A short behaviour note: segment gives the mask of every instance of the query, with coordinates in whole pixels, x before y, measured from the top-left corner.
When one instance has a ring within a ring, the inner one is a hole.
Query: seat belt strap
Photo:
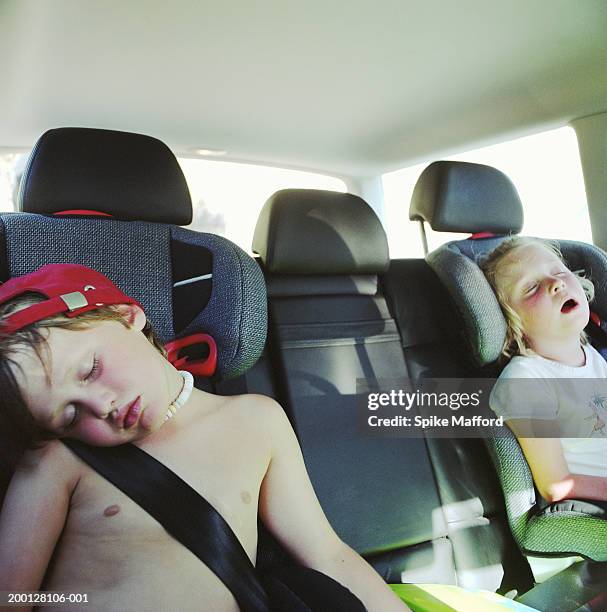
[[[63,443],[85,462],[139,505],[162,525],[168,533],[194,553],[229,589],[243,612],[270,612],[267,595],[258,581],[256,570],[237,537],[225,520],[209,502],[171,470],[143,450],[131,444],[112,447],[92,447],[72,439],[62,439]]]

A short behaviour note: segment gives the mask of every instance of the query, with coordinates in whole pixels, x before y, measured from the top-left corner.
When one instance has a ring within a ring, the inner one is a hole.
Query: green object
[[[518,441],[511,432],[506,436],[499,434],[487,440],[489,452],[493,459],[504,494],[509,525],[516,541],[524,554],[535,556],[553,555],[566,557],[577,554],[597,562],[607,562],[607,521],[598,517],[572,511],[537,514],[535,510],[537,500],[532,475]]]
[[[393,584],[389,587],[415,612],[504,612],[508,610],[522,612],[537,612],[535,609],[488,591],[464,589],[453,585],[429,584]]]

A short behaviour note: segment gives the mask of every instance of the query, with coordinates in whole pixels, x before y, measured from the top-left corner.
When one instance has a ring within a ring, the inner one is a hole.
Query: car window
[[[19,182],[28,154],[20,152],[5,152],[0,154],[0,212],[9,212],[15,210],[15,205],[17,197]]]
[[[480,163],[496,167],[502,171],[512,180],[518,191],[523,204],[525,221],[522,233],[542,237],[578,240],[591,243],[592,238],[582,171],[576,136],[572,128],[565,127],[457,154],[444,156],[439,159]],[[392,257],[422,257],[423,253],[418,224],[408,220],[408,207],[415,183],[425,167],[437,158],[382,176],[389,241]],[[434,232],[426,225],[429,250],[433,250],[447,241],[462,238],[467,235]]]
[[[246,251],[250,253],[253,234],[259,212],[270,195],[278,190],[286,188],[302,188],[325,189],[343,192],[347,190],[344,181],[338,178],[321,174],[260,165],[184,158],[179,158],[179,162],[184,172],[191,193],[194,212],[193,222],[189,227],[194,230],[214,233],[227,237]]]
[[[245,250],[250,253],[253,233],[258,215],[264,203],[273,192],[286,188],[305,188],[322,189],[345,192],[347,187],[342,179],[324,174],[260,165],[187,158],[181,157],[179,160],[191,193],[193,208],[193,221],[189,228],[194,230],[215,233],[226,237],[235,242]],[[0,212],[7,212],[15,210],[20,178],[29,153],[10,153],[0,153]]]

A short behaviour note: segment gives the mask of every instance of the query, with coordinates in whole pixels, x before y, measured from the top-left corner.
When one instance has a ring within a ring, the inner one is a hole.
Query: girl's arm
[[[265,525],[289,552],[302,564],[325,574],[342,584],[358,597],[370,612],[402,612],[408,609],[379,576],[358,554],[338,538],[325,516],[310,482],[296,437],[284,412],[280,406],[268,398],[257,396],[259,414],[263,415],[264,430],[270,433],[272,441],[272,457],[260,491],[259,514]]]
[[[548,502],[553,503],[565,499],[591,499],[607,501],[607,478],[574,473],[570,473],[564,456],[560,438],[534,438],[518,437],[517,432],[525,431],[525,425],[518,423],[514,419],[507,422],[517,436],[520,444],[533,475],[535,483],[540,493]]]
[[[71,495],[77,483],[78,473],[65,447],[58,441],[51,441],[38,450],[28,452],[13,476],[4,500],[0,517],[0,591],[35,591],[40,589],[50,559],[67,517]]]

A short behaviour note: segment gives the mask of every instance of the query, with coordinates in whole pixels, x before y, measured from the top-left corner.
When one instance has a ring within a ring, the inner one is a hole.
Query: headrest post
[[[424,222],[421,218],[419,221],[420,233],[421,237],[424,256],[427,256],[429,251],[428,246],[427,239]]]

